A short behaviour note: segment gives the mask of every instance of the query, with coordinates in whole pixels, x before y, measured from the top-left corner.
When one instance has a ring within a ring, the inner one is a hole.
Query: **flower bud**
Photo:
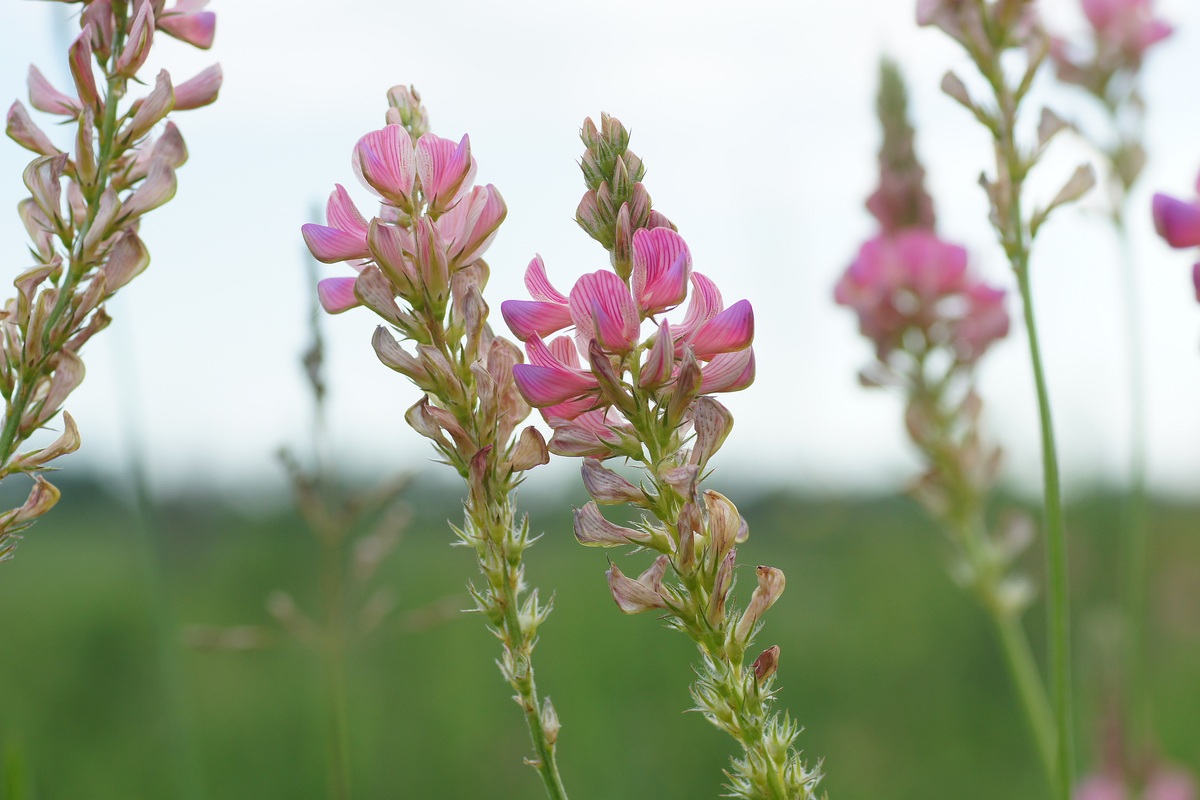
[[[610,356],[604,351],[596,340],[592,339],[589,343],[588,353],[591,372],[598,382],[604,399],[625,413],[632,413],[636,407],[634,400],[625,389],[613,366]]]
[[[709,460],[721,447],[732,429],[734,421],[732,415],[724,405],[709,396],[703,396],[696,399],[692,406],[691,413],[695,436],[690,461],[703,470]]]
[[[595,502],[589,502],[583,507],[574,511],[574,532],[578,541],[586,546],[612,547],[630,544],[641,545],[648,544],[652,538],[649,532],[622,527],[610,522],[604,518]]]
[[[584,457],[581,469],[583,483],[590,497],[599,504],[610,504],[639,503],[644,502],[645,497],[642,491],[614,471],[607,468],[596,458]]]
[[[691,347],[685,344],[676,379],[667,404],[665,424],[672,429],[680,424],[700,389],[703,377],[694,352]]]
[[[669,322],[663,319],[657,332],[654,336],[654,341],[639,372],[638,383],[640,388],[651,390],[657,389],[666,383],[672,375],[674,368],[674,342],[671,336]]]
[[[776,601],[785,588],[785,577],[783,571],[767,566],[758,566],[756,571],[758,576],[758,586],[754,591],[750,602],[738,623],[735,633],[736,640],[748,643],[760,618]]]
[[[607,249],[611,248],[613,244],[611,237],[611,227],[601,214],[597,199],[597,193],[590,189],[583,196],[577,208],[576,217],[577,224],[590,236]]]
[[[703,522],[698,509],[694,503],[688,502],[681,509],[675,532],[677,536],[677,563],[682,570],[689,570],[696,564],[695,535],[702,530]]]
[[[612,262],[615,270],[622,280],[628,280],[632,271],[632,245],[633,231],[628,203],[622,203],[617,215],[614,231],[614,241],[612,247]]]
[[[128,29],[124,46],[116,60],[114,72],[122,77],[133,78],[148,57],[152,42],[155,27],[153,10],[149,0],[142,0],[138,5],[132,22]]]
[[[778,645],[775,645],[762,652],[753,663],[752,667],[757,683],[761,685],[774,675],[778,668],[780,653],[780,649]]]
[[[84,7],[80,20],[81,26],[91,29],[92,35],[91,46],[96,58],[102,62],[107,62],[111,53],[111,47],[115,30],[115,20],[112,9],[111,0],[90,0]]]
[[[742,519],[735,505],[723,495],[709,489],[703,493],[708,519],[708,532],[715,559],[720,559],[733,547],[741,527]]]
[[[556,744],[561,727],[558,716],[549,696],[543,701],[541,713],[541,723],[547,743],[552,747]]]
[[[724,620],[726,603],[731,586],[736,557],[736,550],[730,550],[721,560],[717,568],[713,586],[709,599],[707,614],[707,619],[710,625],[715,628],[719,627]]]
[[[416,271],[425,297],[435,312],[444,311],[448,296],[450,276],[445,246],[432,220],[427,217],[421,217],[418,221],[415,233],[415,257]]]
[[[97,87],[93,70],[92,57],[92,30],[85,24],[80,34],[71,44],[69,50],[69,65],[80,101],[84,108],[90,108],[95,112],[101,109],[100,96]]]

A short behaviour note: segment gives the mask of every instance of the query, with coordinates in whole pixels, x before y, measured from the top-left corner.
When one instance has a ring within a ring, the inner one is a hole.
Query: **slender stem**
[[[1019,695],[1047,776],[1054,777],[1056,766],[1055,719],[1025,633],[1018,620],[1013,616],[993,609],[991,615],[996,627],[1014,685]]]
[[[1146,465],[1147,432],[1146,427],[1144,372],[1142,361],[1143,342],[1136,263],[1129,231],[1125,223],[1125,208],[1123,204],[1113,219],[1121,249],[1121,267],[1125,313],[1130,409],[1130,451],[1128,496],[1125,507],[1122,541],[1124,590],[1123,594],[1125,662],[1126,748],[1128,756],[1136,762],[1140,761],[1146,720],[1145,676],[1143,655],[1146,611],[1147,508]]]
[[[1022,297],[1025,321],[1037,393],[1042,441],[1044,490],[1050,609],[1050,658],[1057,740],[1057,754],[1055,768],[1055,795],[1062,800],[1070,800],[1073,769],[1073,746],[1067,561],[1066,540],[1061,498],[1059,470],[1050,405],[1034,314],[1026,251],[1024,259],[1014,265]]]

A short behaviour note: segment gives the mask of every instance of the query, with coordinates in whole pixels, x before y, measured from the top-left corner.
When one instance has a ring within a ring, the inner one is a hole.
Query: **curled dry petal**
[[[60,182],[68,161],[66,153],[54,156],[44,156],[33,160],[26,168],[23,174],[23,180],[37,206],[47,219],[57,225],[62,219],[62,188]]]
[[[737,537],[741,523],[741,517],[735,505],[725,496],[712,490],[708,490],[703,493],[707,514],[708,531],[711,545],[720,558],[732,549]]]
[[[63,410],[63,417],[64,430],[56,440],[45,448],[22,455],[17,459],[17,468],[23,470],[29,470],[42,467],[61,456],[77,451],[81,443],[81,438],[77,426],[69,412]]]
[[[623,527],[610,522],[604,518],[595,502],[589,502],[582,508],[574,510],[574,532],[578,541],[585,546],[611,547],[632,544],[647,544],[651,538],[647,532]]]
[[[123,140],[128,144],[135,142],[147,133],[171,111],[174,106],[174,92],[170,77],[166,70],[162,70],[157,74],[155,86],[147,96],[141,100],[132,119],[122,133]]]
[[[56,414],[67,397],[83,380],[85,373],[84,362],[71,350],[64,349],[58,354],[53,375],[46,395],[37,418],[36,427],[42,426]]]
[[[597,458],[585,457],[581,469],[583,483],[590,497],[598,504],[611,504],[638,503],[644,501],[645,497],[641,490],[615,472],[603,466]]]
[[[174,88],[174,109],[178,111],[196,109],[210,104],[217,99],[223,82],[223,73],[219,64],[214,64]]]
[[[421,388],[426,388],[430,377],[421,362],[403,348],[391,333],[383,326],[378,326],[372,338],[372,345],[380,361],[386,366],[410,378]]]
[[[125,231],[116,241],[102,270],[105,280],[106,292],[111,295],[146,269],[150,262],[150,253],[132,228]]]
[[[390,323],[402,328],[410,321],[395,301],[395,289],[378,267],[372,265],[364,268],[359,274],[354,283],[355,296],[368,308]]]
[[[760,618],[776,601],[784,590],[786,581],[783,571],[767,566],[758,566],[756,570],[758,578],[758,585],[754,591],[750,602],[738,623],[735,634],[738,641],[747,642]]]
[[[24,504],[20,507],[7,512],[0,516],[0,532],[6,532],[11,533],[27,526],[52,508],[58,501],[60,497],[60,491],[40,475],[34,475],[34,484]]]
[[[756,680],[759,684],[763,683],[774,675],[778,668],[780,653],[780,647],[777,645],[773,645],[759,655],[757,659],[753,662],[752,667]]]
[[[696,400],[692,407],[692,418],[695,437],[690,461],[702,469],[723,444],[733,427],[733,416],[724,405],[711,397],[703,396]]]
[[[160,159],[153,159],[150,166],[145,180],[124,203],[119,217],[123,223],[128,223],[169,201],[175,194],[177,187],[175,171],[168,163]]]
[[[617,566],[612,564],[606,573],[611,593],[620,610],[628,615],[668,607],[661,593],[662,579],[669,560],[666,556],[659,556],[650,568],[635,580],[629,578],[622,573]]]
[[[23,147],[44,156],[53,156],[61,152],[50,140],[47,136],[33,121],[24,105],[19,101],[14,101],[6,116],[6,134]]]
[[[405,422],[419,434],[431,440],[445,449],[450,449],[450,444],[444,435],[442,429],[432,411],[428,395],[425,395],[405,413]]]
[[[545,441],[541,433],[532,425],[523,430],[512,453],[512,470],[519,472],[525,471],[549,462],[549,452]]]

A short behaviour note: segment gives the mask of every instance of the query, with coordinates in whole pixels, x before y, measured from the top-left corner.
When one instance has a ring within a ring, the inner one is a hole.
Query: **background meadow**
[[[326,779],[321,678],[315,657],[271,621],[264,602],[278,588],[315,607],[318,550],[294,513],[274,453],[284,443],[304,454],[310,405],[300,365],[310,293],[298,234],[331,183],[347,180],[347,154],[360,132],[381,123],[386,87],[410,81],[421,91],[438,134],[470,133],[482,180],[498,185],[510,215],[490,253],[489,298],[524,297],[519,276],[536,251],[560,284],[601,265],[599,252],[570,219],[580,194],[578,123],[607,109],[630,126],[655,202],[687,235],[699,268],[757,307],[758,382],[728,401],[739,421],[711,485],[736,499],[753,530],[743,557],[783,567],[789,587],[760,640],[782,646],[782,703],[806,725],[799,746],[825,759],[826,791],[840,799],[1036,797],[1044,783],[985,617],[948,577],[942,535],[914,503],[897,495],[917,469],[900,424],[900,399],[859,388],[855,372],[871,358],[850,313],[832,304],[832,284],[874,225],[861,205],[876,178],[873,102],[879,53],[896,56],[910,83],[918,141],[945,238],[966,243],[980,272],[1012,289],[973,176],[988,165],[988,142],[936,86],[946,68],[971,71],[945,37],[915,27],[910,3],[876,0],[800,4],[759,0],[741,5],[608,2],[603,25],[589,6],[546,2],[401,5],[381,3],[218,3],[218,44],[207,54],[165,42],[152,58],[184,77],[219,59],[226,76],[220,102],[180,121],[191,152],[176,198],[143,227],[154,261],[149,273],[113,303],[114,328],[88,346],[89,378],[68,403],[85,440],[60,477],[64,501],[33,530],[0,582],[0,799],[321,797]],[[394,590],[398,609],[350,654],[350,712],[356,797],[538,797],[536,774],[521,765],[528,738],[494,669],[494,643],[464,609],[471,558],[450,548],[446,520],[461,517],[457,488],[435,476],[426,445],[402,424],[415,391],[378,363],[368,344],[375,320],[357,313],[326,321],[332,451],[345,482],[368,482],[403,469],[419,475],[407,498],[414,520],[374,583]],[[1149,193],[1187,194],[1200,164],[1194,76],[1200,73],[1200,9],[1190,0],[1158,3],[1179,31],[1150,57],[1146,74],[1150,163],[1133,202],[1147,348],[1152,504],[1150,659],[1156,727],[1166,756],[1200,773],[1200,418],[1200,326],[1185,259],[1152,237]],[[570,506],[585,501],[572,463],[535,471],[521,495],[545,540],[528,554],[530,578],[557,598],[539,650],[539,673],[564,722],[559,760],[573,795],[585,799],[712,796],[730,749],[719,735],[685,713],[692,649],[684,637],[661,635],[656,619],[614,614],[604,585],[605,554],[581,550],[570,536]],[[1094,762],[1114,653],[1115,551],[1127,441],[1116,248],[1098,206],[1086,201],[1047,227],[1033,269],[1068,486],[1081,766]],[[989,431],[1007,448],[1006,483],[1018,499],[1039,487],[1036,413],[1023,343],[1015,332],[981,369]],[[0,97],[22,97],[28,62],[63,84],[71,5],[6,2],[0,12]],[[197,649],[198,626],[251,625],[255,649]],[[26,154],[7,141],[0,148],[0,207],[15,207]],[[13,275],[28,261],[18,218],[0,215],[0,258]],[[1099,119],[1086,100],[1045,84],[1038,95],[1084,126]],[[1056,144],[1046,188],[1075,168],[1084,145]],[[1042,2],[1058,30],[1080,29],[1073,2]],[[1025,618],[1040,659],[1045,611],[1039,602]],[[148,474],[153,505],[138,510],[132,474]],[[1037,547],[1022,563],[1041,585]],[[164,652],[156,624],[173,632]]]

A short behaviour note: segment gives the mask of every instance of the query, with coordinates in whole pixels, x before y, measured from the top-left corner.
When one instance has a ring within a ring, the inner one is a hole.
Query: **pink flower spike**
[[[423,194],[433,210],[443,212],[453,207],[470,188],[475,171],[475,164],[470,152],[469,136],[465,134],[457,145],[451,140],[427,132],[418,139],[416,146],[416,158],[417,172],[420,178]]]
[[[535,255],[534,259],[528,265],[524,280],[526,286],[533,298],[538,300],[568,304],[568,298],[556,289],[549,281],[545,270],[544,263],[540,255]]]
[[[679,304],[685,299],[692,265],[691,254],[683,238],[670,228],[643,229],[636,230],[633,236],[632,288],[641,309],[648,314],[658,313]]]
[[[189,110],[205,106],[213,102],[217,99],[223,80],[223,73],[219,64],[214,64],[178,86],[174,90],[174,111]]]
[[[506,300],[501,305],[501,313],[508,327],[519,340],[524,341],[535,335],[543,338],[572,324],[570,309],[565,305],[550,302],[534,301]]]
[[[35,108],[47,113],[72,117],[77,117],[81,110],[80,101],[57,90],[36,67],[31,65],[29,69],[28,78],[29,97],[31,105]]]
[[[755,376],[755,361],[752,347],[732,353],[719,354],[702,368],[702,379],[698,394],[739,391],[746,388],[752,384]]]
[[[405,129],[398,125],[387,125],[383,129],[371,132],[360,138],[354,150],[353,166],[364,184],[384,200],[405,210],[410,207],[416,173],[416,161],[411,138]]]
[[[302,234],[306,244],[313,257],[322,263],[331,264],[354,259],[370,258],[371,254],[367,242],[365,232],[361,235],[336,228],[309,223],[302,226]]]
[[[689,341],[698,358],[708,358],[717,354],[737,351],[749,347],[753,340],[754,332],[754,319],[752,307],[748,300],[741,300],[702,325]]]
[[[638,312],[633,298],[624,282],[613,272],[602,270],[581,276],[571,291],[569,298],[570,312],[580,336],[596,339],[604,350],[612,352],[626,352],[636,343],[640,326]]]
[[[212,12],[190,12],[191,7],[201,8],[205,3],[200,4],[179,2],[171,9],[163,13],[157,22],[157,28],[171,36],[201,49],[209,49],[212,45],[215,33],[216,15]]]
[[[1173,248],[1186,248],[1200,245],[1200,203],[1189,203],[1161,194],[1155,194],[1152,205],[1155,227],[1160,236]]]
[[[325,311],[331,314],[336,314],[344,312],[361,304],[355,295],[354,290],[356,279],[352,277],[336,277],[319,281],[317,286],[318,298]]]

